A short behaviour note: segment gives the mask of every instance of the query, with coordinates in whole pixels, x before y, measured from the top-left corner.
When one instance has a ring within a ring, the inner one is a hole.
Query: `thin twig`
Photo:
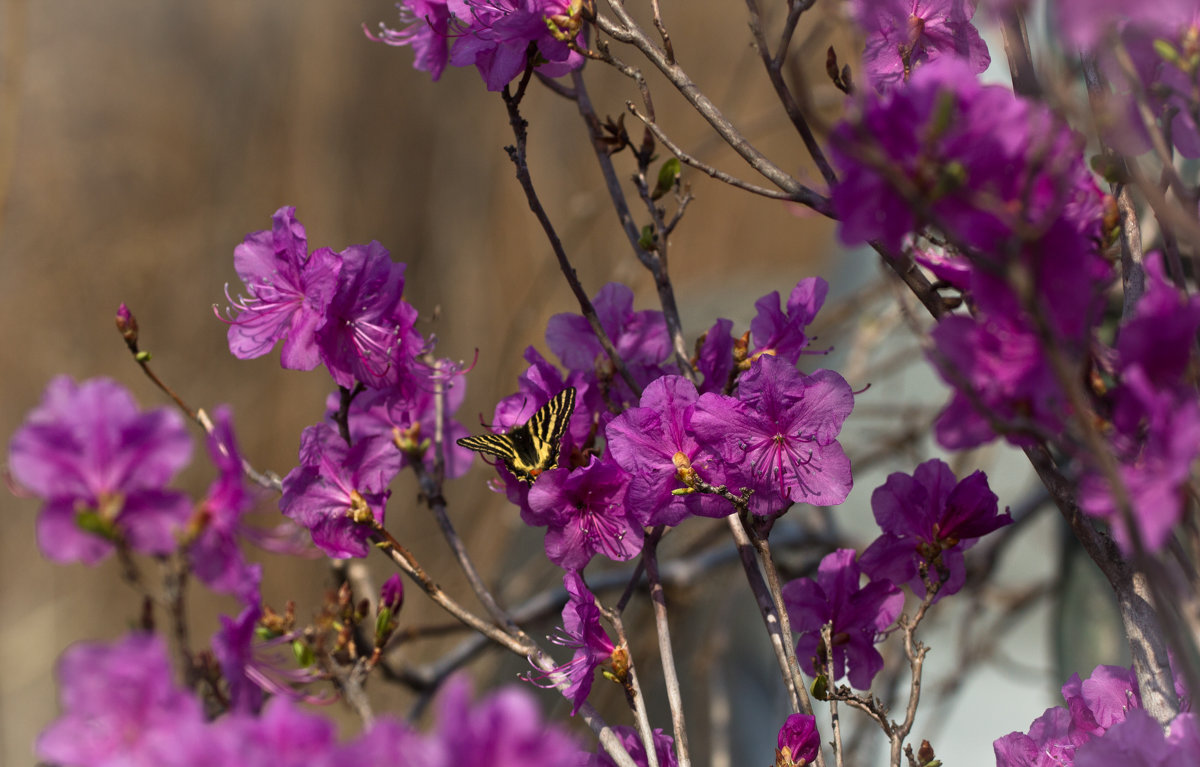
[[[828,199],[809,190],[804,193],[795,193],[770,189],[751,184],[707,164],[686,152],[669,138],[657,123],[644,114],[631,102],[627,101],[626,106],[629,112],[639,119],[654,135],[654,137],[685,164],[698,170],[717,180],[739,189],[771,199],[791,201],[804,204],[825,215],[831,215]]]
[[[596,25],[603,32],[619,42],[632,44],[647,57],[734,151],[754,169],[784,191],[805,197],[803,203],[815,208],[819,195],[807,188],[772,162],[746,139],[695,84],[681,67],[670,61],[665,52],[653,43],[637,25],[619,2],[609,5],[618,17],[620,26],[604,16],[597,16]]]
[[[838,696],[831,695],[828,701],[833,737],[834,760],[836,767],[844,767],[844,753],[838,704]],[[833,647],[832,622],[827,622],[822,626],[820,631],[823,645],[826,649],[825,658],[826,662],[824,672],[828,683],[831,687],[836,677]]]
[[[577,273],[568,258],[561,241],[540,200],[533,185],[526,158],[527,123],[519,113],[519,104],[532,72],[532,62],[528,67],[515,95],[506,87],[502,95],[507,108],[516,144],[505,148],[515,167],[518,180],[525,194],[529,207],[539,221],[557,259],[561,270],[578,302],[582,313],[614,368],[636,396],[640,397],[641,389],[616,350],[601,323],[590,299],[579,281]]]
[[[682,698],[674,658],[666,609],[665,596],[657,561],[657,540],[645,542],[642,559],[645,564],[655,618],[660,655],[674,732],[675,744],[678,767],[690,767]]]
[[[750,28],[766,72],[780,102],[825,181],[830,187],[837,183],[837,176],[820,146],[800,106],[783,77],[783,68],[791,38],[801,15],[814,4],[814,0],[793,0],[789,4],[789,9],[778,51],[773,57],[766,39],[757,0],[745,0],[750,17]]]
[[[590,101],[582,73],[577,70],[572,74],[577,107],[589,130],[592,141],[593,150],[599,165],[615,211],[632,249],[640,262],[653,276],[678,367],[685,376],[696,383],[696,373],[689,360],[674,290],[663,259],[642,247],[638,227],[632,216],[624,193],[618,180],[608,149],[601,140],[600,122]],[[648,89],[643,91],[644,103],[651,104]]]
[[[618,636],[618,647],[625,648],[629,664],[623,681],[629,706],[634,714],[647,762],[646,767],[660,767],[654,742],[654,733],[649,721],[648,715],[637,672],[632,655],[628,653],[629,642],[620,613],[601,607],[603,614],[612,625]]]
[[[741,511],[738,516],[740,524],[746,532],[755,549],[759,565],[766,578],[766,584],[778,616],[783,637],[791,638],[792,632],[789,616],[782,595],[782,585],[772,557],[769,543],[765,534],[761,535],[749,519],[747,512]],[[789,641],[784,643],[785,656],[791,676],[797,687],[805,688],[793,642]]]

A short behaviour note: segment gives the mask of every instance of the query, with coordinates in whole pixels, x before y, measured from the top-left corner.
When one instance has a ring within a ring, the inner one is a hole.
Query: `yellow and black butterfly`
[[[531,485],[542,472],[556,467],[562,438],[574,409],[576,392],[575,388],[567,387],[536,411],[526,424],[513,427],[503,434],[484,434],[457,439],[457,444],[471,450],[499,457],[518,480]]]

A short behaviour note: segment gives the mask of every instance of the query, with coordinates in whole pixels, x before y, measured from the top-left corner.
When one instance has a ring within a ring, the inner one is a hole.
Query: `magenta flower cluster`
[[[933,330],[928,358],[954,392],[935,424],[936,440],[949,450],[975,447],[1000,437],[1021,448],[1050,440],[1079,457],[1081,507],[1109,524],[1122,548],[1160,550],[1183,511],[1183,491],[1200,448],[1200,402],[1187,378],[1200,309],[1167,278],[1159,256],[1146,257],[1146,292],[1109,345],[1101,336],[1100,323],[1114,269],[1104,255],[1114,204],[1100,192],[1084,158],[1082,139],[1044,107],[978,80],[970,33],[960,24],[970,17],[971,4],[905,2],[909,36],[941,29],[939,55],[915,55],[925,49],[913,42],[911,62],[896,79],[894,63],[875,72],[878,91],[865,92],[832,135],[832,152],[842,174],[830,192],[844,243],[877,241],[896,258],[910,257],[963,297],[967,311],[946,313]],[[1193,50],[1199,16],[1194,3],[1164,3],[1130,21],[1122,4],[1065,2],[1055,4],[1055,14],[1073,43],[1106,59],[1118,43],[1126,47],[1141,81],[1131,84],[1114,73],[1112,81],[1148,95],[1158,114],[1171,118],[1168,135],[1186,157],[1200,153],[1191,113],[1174,102],[1194,92],[1187,56]],[[1097,382],[1089,393],[1119,467],[1120,488],[1112,486],[1081,434],[1062,439],[1075,416],[1080,397],[1068,397],[1066,375],[1083,378],[1089,369]],[[900,3],[855,4],[869,40],[879,42],[900,29]],[[1132,514],[1137,534],[1123,522],[1125,506]],[[1057,370],[1045,350],[1053,346],[1060,357]],[[1127,144],[1145,131],[1125,130]]]
[[[853,549],[838,549],[822,559],[815,578],[800,578],[784,585],[783,596],[793,630],[798,633],[796,655],[806,673],[828,676],[832,666],[831,683],[846,676],[855,689],[869,689],[873,678],[883,668],[883,658],[875,648],[904,608],[904,597],[898,586],[906,586],[921,599],[928,596],[927,584],[937,589],[933,600],[958,592],[966,579],[962,553],[980,537],[1012,522],[1008,513],[998,514],[997,499],[988,486],[986,476],[978,471],[959,482],[946,464],[936,458],[919,465],[913,474],[894,473],[872,494],[872,508],[883,533],[858,557]],[[825,642],[821,631],[828,625],[833,647]]]
[[[836,439],[855,399],[848,383],[833,371],[798,372],[795,365],[811,341],[805,331],[823,303],[828,286],[822,279],[801,280],[781,310],[778,293],[762,297],[749,331],[755,342],[736,371],[731,323],[719,322],[705,337],[697,367],[707,375],[699,387],[669,370],[671,347],[661,312],[634,310],[632,291],[615,283],[601,288],[593,302],[602,325],[642,393],[637,398],[613,367],[587,321],[581,315],[561,314],[550,318],[545,340],[567,371],[564,375],[531,347],[525,355],[531,366],[520,376],[520,391],[497,404],[493,424],[499,431],[521,423],[567,385],[577,389],[576,408],[562,440],[557,468],[544,472],[532,487],[519,482],[498,463],[499,476],[527,524],[546,528],[545,549],[550,560],[567,570],[582,570],[597,553],[618,562],[640,554],[645,526],[677,525],[689,516],[721,517],[735,511],[728,499],[697,490],[698,482],[747,494],[749,511],[762,515],[781,513],[796,503],[836,505],[844,501],[852,486],[850,462]]]
[[[530,61],[530,48],[537,72],[547,77],[559,77],[581,66],[584,58],[574,47],[586,46],[580,4],[555,0],[404,0],[397,4],[403,28],[394,29],[381,24],[377,35],[367,31],[371,39],[395,46],[412,46],[414,53],[414,68],[429,72],[434,81],[439,79],[446,66],[476,66],[489,91],[499,91],[525,70]]]
[[[238,544],[247,532],[241,520],[254,501],[244,483],[241,463],[227,407],[214,410],[214,428],[207,447],[219,474],[202,501],[195,505],[185,494],[166,486],[190,462],[193,446],[180,415],[170,408],[141,411],[128,391],[110,379],[91,379],[80,384],[61,376],[50,383],[41,401],[14,435],[9,448],[9,466],[16,482],[45,501],[37,522],[38,547],[51,561],[95,564],[113,553],[118,545],[149,555],[167,555],[182,547],[197,578],[216,591],[238,596],[245,605],[257,603],[261,568],[245,561]]]
[[[1161,0],[1132,12],[1128,4],[1117,0],[1060,0],[1053,5],[1056,28],[1064,39],[1087,55],[1095,56],[1112,89],[1097,100],[1105,139],[1125,153],[1135,155],[1151,150],[1149,128],[1160,131],[1180,154],[1189,158],[1200,157],[1200,131],[1195,110],[1195,65],[1192,60],[1200,27],[1200,9],[1193,0]],[[1149,126],[1139,107],[1138,98],[1144,99],[1152,117]],[[1127,68],[1121,61],[1118,50],[1124,51],[1132,68]]]
[[[1135,675],[1131,669],[1114,666],[1098,666],[1089,678],[1081,681],[1077,673],[1061,688],[1066,707],[1050,708],[1032,724],[1028,733],[1014,732],[996,740],[993,745],[998,767],[1105,767],[1118,764],[1151,767],[1180,767],[1195,764],[1200,751],[1200,726],[1194,713],[1186,711],[1175,716],[1167,732],[1143,709]],[[1175,687],[1182,692],[1178,680]]]
[[[400,720],[381,718],[359,737],[339,744],[331,721],[301,709],[286,696],[274,698],[258,714],[237,708],[210,722],[199,699],[173,681],[164,642],[153,635],[133,634],[113,644],[79,644],[67,651],[59,665],[63,714],[39,736],[35,749],[40,760],[77,767],[116,767],[120,765],[154,765],[158,767],[208,767],[215,764],[243,767],[455,767],[480,763],[497,767],[559,767],[582,764],[588,757],[570,734],[543,722],[537,704],[526,692],[514,687],[503,689],[474,703],[464,679],[451,680],[438,698],[436,724],[429,733],[418,733]]]
[[[306,232],[289,206],[275,212],[272,229],[251,233],[234,251],[236,268],[245,285],[246,295],[233,302],[228,333],[230,351],[240,359],[262,356],[282,342],[281,363],[285,368],[309,370],[323,363],[340,391],[330,397],[329,419],[306,429],[301,439],[300,464],[284,478],[280,510],[312,533],[314,543],[331,557],[365,556],[374,524],[383,524],[391,480],[416,459],[429,471],[439,456],[427,444],[439,431],[443,434],[441,455],[445,477],[461,476],[470,466],[473,454],[453,442],[468,431],[450,417],[461,404],[466,385],[453,364],[430,359],[430,347],[415,329],[417,311],[403,299],[405,265],[394,261],[378,242],[348,247],[338,253],[326,247],[309,252]],[[349,442],[339,427],[343,400]],[[444,404],[439,411],[435,398],[440,390]]]

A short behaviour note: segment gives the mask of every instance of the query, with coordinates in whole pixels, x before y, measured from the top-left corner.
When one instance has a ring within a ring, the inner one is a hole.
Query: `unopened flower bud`
[[[689,458],[682,452],[677,452],[672,456],[672,461],[676,471],[676,478],[685,485],[690,488],[695,486],[699,478],[692,466]]]
[[[383,585],[381,591],[381,603],[395,612],[399,609],[403,602],[404,596],[404,589],[400,574],[396,573],[389,578]]]
[[[791,714],[778,733],[775,767],[802,767],[814,762],[820,747],[820,737],[815,724],[815,717],[802,714]]]
[[[117,328],[121,334],[127,345],[132,351],[137,352],[138,334],[138,325],[135,317],[124,303],[121,303],[116,313],[115,322]]]

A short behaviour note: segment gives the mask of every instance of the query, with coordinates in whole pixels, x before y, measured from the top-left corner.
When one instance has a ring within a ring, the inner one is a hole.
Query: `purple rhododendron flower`
[[[1180,714],[1171,722],[1169,735],[1164,734],[1162,726],[1144,710],[1133,710],[1125,720],[1115,725],[1101,736],[1080,746],[1074,756],[1074,767],[1109,767],[1113,765],[1124,767],[1190,767],[1200,762],[1200,741],[1197,737],[1195,715],[1188,713]]]
[[[233,432],[231,412],[226,405],[215,409],[212,417],[213,431],[207,441],[208,452],[219,472],[219,477],[212,485],[193,518],[189,530],[193,535],[188,551],[192,569],[199,579],[215,591],[236,595],[243,604],[258,604],[262,571],[261,565],[248,563],[243,556],[239,545],[243,515],[251,508],[254,499],[245,485],[242,461]]]
[[[619,725],[612,728],[638,767],[648,767],[649,762],[639,733],[632,727]],[[674,739],[659,729],[654,729],[653,734],[654,748],[659,767],[677,767],[678,763],[674,751]],[[597,751],[586,764],[586,767],[618,767],[602,746]]]
[[[473,705],[470,701],[470,686],[465,677],[458,676],[448,682],[437,700],[437,727],[428,737],[435,745],[437,756],[429,762],[417,763],[412,767],[462,767],[466,765],[486,765],[490,767],[560,767],[580,764],[586,757],[573,737],[557,727],[544,723],[536,702],[526,691],[516,687],[503,688]]]
[[[908,585],[918,597],[925,597],[925,586],[918,571],[921,563],[929,564],[929,577],[935,581],[940,577],[942,581],[934,601],[959,591],[965,580],[963,552],[984,535],[1012,522],[1010,514],[998,514],[998,499],[988,486],[986,475],[979,470],[959,482],[948,465],[936,458],[919,465],[912,475],[893,473],[872,495],[871,503],[875,519],[884,533],[861,554],[860,566],[871,578],[889,580],[898,585]]]
[[[1023,306],[1005,280],[996,277],[1010,272],[1013,257],[1021,260],[1056,333],[1080,346],[1103,307],[1103,294],[1112,271],[1100,252],[1105,200],[1084,160],[1083,139],[1042,105],[1021,99],[1006,87],[982,85],[963,62],[945,57],[918,70],[907,85],[882,96],[867,94],[856,112],[834,130],[830,147],[842,170],[841,181],[832,189],[831,202],[842,223],[840,235],[847,244],[879,239],[894,253],[901,253],[909,235],[935,223],[972,264],[969,292],[983,312],[991,316],[1015,314]],[[918,205],[908,201],[914,193],[920,197]]]
[[[820,750],[820,735],[817,729],[814,716],[796,713],[789,715],[777,736],[777,767],[791,767],[813,763]]]
[[[768,355],[758,358],[740,380],[737,399],[715,394],[701,395],[695,407],[691,425],[699,443],[717,452],[727,465],[726,483],[735,490],[741,486],[753,490],[748,506],[753,513],[764,515],[785,509],[794,503],[834,505],[844,502],[852,486],[850,462],[836,438],[853,405],[853,394],[848,383],[833,371],[819,370],[808,377],[783,360]]]
[[[362,439],[349,448],[332,426],[323,423],[305,429],[302,436],[299,465],[283,479],[280,507],[283,514],[310,530],[314,543],[332,558],[365,557],[369,549],[367,541],[373,529],[370,524],[354,521],[352,514],[369,514],[381,525],[384,518],[384,507],[390,492],[387,487],[401,469],[401,455],[388,438],[380,437]]]
[[[976,74],[986,70],[991,61],[987,46],[971,22],[976,6],[975,0],[851,0],[849,7],[868,38],[862,64],[871,83],[881,92],[899,86],[918,67],[947,55],[965,61],[969,70]]]
[[[691,382],[680,376],[664,376],[648,384],[643,393],[640,406],[627,410],[609,423],[605,432],[611,457],[631,476],[625,502],[634,518],[643,526],[675,525],[691,514],[709,517],[726,516],[735,509],[726,500],[710,494],[673,495],[672,490],[687,487],[678,477],[677,455],[682,455],[702,479],[714,485],[724,484],[724,467],[717,456],[704,452],[689,428],[699,395]]]
[[[1056,767],[1073,764],[1075,749],[1086,738],[1070,736],[1070,714],[1064,708],[1051,708],[1033,722],[1028,733],[1013,732],[994,741],[993,746],[997,767]]]
[[[253,655],[252,646],[256,630],[262,611],[259,605],[246,606],[236,620],[220,614],[221,629],[213,635],[211,643],[214,655],[221,666],[222,673],[229,687],[230,710],[254,713],[260,710],[264,701],[263,690],[254,680],[262,676],[253,672]]]
[[[955,388],[955,393],[935,423],[935,435],[939,444],[948,449],[968,449],[996,439],[995,427],[1001,427],[1005,438],[1011,443],[1020,446],[1030,444],[1040,436],[1061,433],[1064,415],[1070,411],[1066,400],[1043,354],[1035,333],[1020,318],[1009,316],[983,317],[950,316],[941,320],[931,333],[936,348],[928,353],[931,361],[947,383]]]
[[[447,5],[461,28],[450,53],[450,63],[456,66],[476,65],[489,91],[498,91],[523,72],[528,60],[530,43],[535,44],[539,55],[544,61],[536,70],[547,77],[558,77],[580,67],[584,58],[551,32],[550,24],[567,36],[553,19],[557,17],[570,18],[571,8],[569,0],[449,0]],[[586,43],[580,31],[574,38],[581,46]]]
[[[1200,9],[1193,0],[1164,0],[1146,11],[1131,15],[1123,8],[1117,23],[1109,26],[1120,30],[1110,43],[1103,41],[1092,50],[1112,90],[1100,90],[1095,100],[1099,125],[1103,139],[1124,154],[1136,155],[1150,150],[1154,143],[1150,135],[1152,129],[1183,156],[1193,158],[1200,156],[1200,134],[1194,108],[1194,71],[1190,60],[1200,28]],[[1127,52],[1133,71],[1128,71],[1116,52],[1118,46]],[[1141,111],[1141,104],[1147,105],[1151,116],[1149,127]]]
[[[896,619],[903,607],[904,595],[889,581],[871,581],[865,586],[860,586],[861,574],[853,549],[839,549],[824,557],[819,565],[817,579],[801,578],[784,585],[782,592],[793,630],[799,634],[796,649],[798,659],[814,674],[825,674],[829,648],[823,647],[821,632],[823,626],[832,623],[832,636],[837,638],[832,649],[834,682],[846,676],[853,687],[862,690],[869,689],[872,679],[883,666],[883,658],[873,646],[880,636]]]
[[[443,470],[446,478],[457,478],[466,474],[475,458],[473,452],[456,444],[456,440],[469,435],[468,429],[452,417],[461,406],[465,396],[466,378],[460,375],[445,375],[439,371],[417,366],[408,392],[400,388],[367,390],[360,393],[351,401],[348,420],[352,443],[375,437],[382,437],[394,442],[397,438],[418,448],[424,440],[429,440],[429,448],[424,451],[422,463],[426,471],[433,471],[436,457],[432,445],[437,426],[437,411],[435,399],[436,375],[445,378],[441,383],[445,388],[442,429]],[[333,391],[326,400],[327,417],[331,419],[340,410],[341,398],[339,393]],[[411,454],[401,449],[400,456],[402,470],[411,464]]]
[[[780,310],[780,298],[778,292],[774,291],[756,301],[755,306],[758,311],[750,326],[756,352],[771,354],[795,366],[811,340],[805,332],[823,305],[828,292],[828,283],[821,277],[812,277],[799,281],[789,296],[785,312]]]
[[[366,245],[353,245],[341,252],[342,266],[337,282],[337,288],[327,308],[327,320],[316,335],[321,356],[337,385],[350,389],[360,382],[368,388],[386,388],[409,382],[414,356],[422,350],[423,342],[414,328],[418,312],[402,299],[405,265],[393,262],[388,251],[375,240]]]
[[[1130,500],[1132,513],[1144,546],[1153,551],[1162,547],[1182,515],[1184,489],[1191,476],[1191,465],[1200,452],[1200,407],[1194,386],[1187,380],[1186,373],[1200,320],[1200,298],[1183,296],[1167,279],[1160,254],[1152,254],[1146,260],[1146,290],[1132,316],[1121,329],[1116,348],[1116,371],[1121,381],[1108,395],[1112,406],[1112,443],[1120,463],[1118,473]],[[1085,512],[1108,520],[1118,541],[1126,551],[1132,550],[1131,538],[1108,483],[1099,472],[1091,472],[1081,481],[1080,502]]]
[[[641,552],[645,532],[625,506],[624,498],[630,477],[610,458],[599,460],[593,456],[587,465],[577,470],[558,468],[543,472],[528,493],[528,513],[522,510],[522,517],[527,524],[547,527],[545,543],[546,554],[552,562],[567,570],[582,570],[597,552],[614,561],[627,561]]]
[[[1090,737],[1101,734],[1118,722],[1123,721],[1130,710],[1142,708],[1136,677],[1132,669],[1118,666],[1101,665],[1096,667],[1087,680],[1081,680],[1078,674],[1073,674],[1060,690],[1071,715],[1070,732],[1074,735],[1082,734]]]
[[[532,672],[528,678],[538,686],[547,687],[555,686],[550,677],[560,674],[566,676],[571,683],[562,693],[573,702],[571,716],[576,714],[590,694],[595,670],[613,661],[617,649],[600,623],[600,610],[593,595],[578,571],[567,571],[564,576],[564,586],[568,594],[568,601],[563,610],[561,633],[551,639],[556,644],[574,649],[572,660],[556,668],[550,673]]]
[[[671,343],[662,313],[654,310],[634,311],[632,290],[620,283],[607,283],[592,299],[600,323],[635,380],[642,387],[667,372],[662,367],[672,353]],[[601,346],[586,318],[579,314],[555,314],[548,322],[545,336],[548,347],[568,370],[581,372],[589,383],[598,383],[597,369],[608,370],[613,381],[609,394],[618,403],[632,403],[635,398],[621,378],[612,369],[611,362]],[[606,409],[600,393],[604,387],[595,386],[588,405],[594,411]]]
[[[331,698],[308,694],[302,689],[307,685],[323,680],[322,673],[318,666],[297,667],[292,643],[299,638],[299,633],[295,632],[262,638],[257,631],[262,612],[261,605],[255,604],[247,607],[235,618],[219,615],[221,627],[211,638],[211,646],[228,686],[231,711],[255,714],[261,710],[265,699],[264,692],[276,697],[285,697],[316,704],[329,703]]]
[[[1118,473],[1130,501],[1133,518],[1143,545],[1148,550],[1157,551],[1167,542],[1172,527],[1180,519],[1183,509],[1183,494],[1191,473],[1191,464],[1200,450],[1200,406],[1193,391],[1184,398],[1175,396],[1176,392],[1158,390],[1141,370],[1135,368],[1127,372],[1118,392],[1119,408],[1141,412],[1140,433],[1115,435],[1124,444]],[[1080,505],[1087,513],[1110,521],[1115,538],[1125,551],[1133,550],[1131,536],[1122,519],[1118,504],[1105,479],[1097,474],[1089,474],[1080,485]]]
[[[53,561],[95,564],[113,551],[113,539],[120,537],[136,552],[161,555],[173,552],[192,508],[187,496],[163,487],[191,459],[192,443],[179,414],[167,408],[141,411],[128,391],[110,379],[98,378],[78,384],[64,376],[51,380],[39,405],[30,412],[9,445],[9,465],[15,481],[45,501],[37,522],[38,544],[45,556]]]
[[[380,22],[378,35],[371,34],[364,25],[364,31],[370,39],[394,46],[411,45],[414,53],[414,68],[429,72],[432,80],[437,81],[445,68],[449,53],[451,15],[446,0],[405,0],[396,4],[403,29],[390,29]]]
[[[699,346],[695,368],[704,377],[699,389],[701,393],[710,392],[724,394],[734,366],[734,339],[731,334],[733,324],[731,320],[721,318],[705,333]]]
[[[1061,689],[1067,706],[1049,709],[1033,723],[1028,734],[1015,732],[996,740],[993,744],[998,767],[1056,767],[1060,765],[1085,764],[1095,767],[1111,764],[1181,767],[1195,763],[1200,753],[1200,734],[1196,733],[1194,715],[1182,713],[1171,726],[1171,735],[1163,742],[1161,728],[1154,723],[1159,738],[1149,738],[1141,723],[1151,720],[1143,714],[1136,676],[1132,669],[1114,666],[1098,666],[1087,680],[1081,680],[1076,673]],[[1106,752],[1114,756],[1110,761],[1102,757]],[[1131,760],[1127,756],[1139,754]]]
[[[174,683],[165,645],[159,637],[146,634],[132,634],[114,644],[80,643],[68,649],[59,662],[60,697],[63,713],[40,734],[34,747],[38,758],[53,763],[91,767],[116,767],[120,765],[155,764],[146,754],[160,731],[171,732],[184,725],[203,722],[203,712],[198,700]]]
[[[319,761],[322,756],[333,754],[337,746],[335,725],[329,719],[300,709],[288,696],[271,698],[258,719],[246,720],[249,732],[244,733],[242,743],[244,757],[251,765],[308,765]]]
[[[340,748],[337,753],[337,759],[332,761],[331,767],[421,767],[437,765],[441,756],[435,745],[413,730],[403,721],[380,718],[362,736]]]
[[[240,359],[255,358],[266,354],[282,339],[281,365],[287,369],[311,370],[320,362],[315,335],[325,322],[326,312],[337,284],[342,259],[330,249],[324,248],[308,254],[305,228],[294,218],[295,207],[281,207],[273,216],[273,229],[250,233],[234,251],[235,268],[249,295],[229,300],[238,313],[229,320],[228,341],[231,354]]]

